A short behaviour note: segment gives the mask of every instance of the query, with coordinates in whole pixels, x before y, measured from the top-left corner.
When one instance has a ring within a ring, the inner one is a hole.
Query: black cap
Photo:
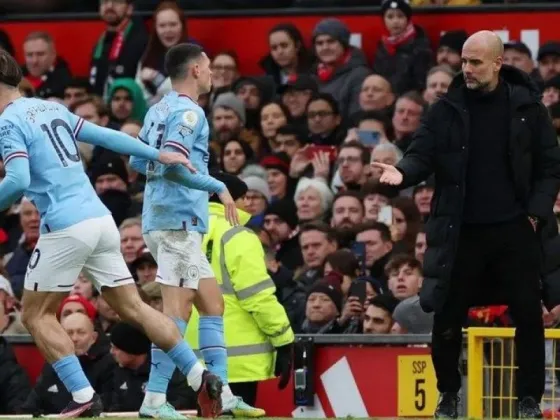
[[[247,192],[248,188],[245,182],[237,176],[233,175],[220,171],[214,171],[209,174],[216,179],[224,183],[231,195],[233,200],[237,200],[243,197]],[[210,197],[210,201],[219,203],[220,201],[217,195],[215,194]]]
[[[527,45],[525,43],[518,41],[512,41],[504,44],[504,51],[511,49],[523,54],[524,54],[530,57],[532,56],[531,52]]]
[[[398,9],[402,11],[406,15],[407,19],[410,19],[412,15],[412,8],[408,0],[384,0],[381,6],[381,15],[384,16],[386,12],[390,9]]]
[[[551,41],[544,44],[539,48],[537,60],[540,61],[546,57],[547,56],[551,55],[560,56],[560,42],[555,41]]]
[[[93,184],[101,176],[110,174],[114,174],[120,178],[128,185],[128,173],[124,162],[119,156],[114,158],[97,163],[92,169],[91,176]]]
[[[265,216],[270,214],[278,216],[282,220],[288,224],[294,230],[298,224],[297,209],[293,200],[285,199],[287,198],[275,201],[269,205],[264,214]]]
[[[560,75],[556,75],[544,83],[544,89],[550,88],[551,87],[560,90]]]
[[[157,267],[157,263],[147,247],[148,246],[144,246],[138,251],[137,256],[137,258],[132,262],[130,267],[133,272],[143,263],[149,263]]]
[[[124,322],[119,322],[111,329],[110,336],[110,341],[115,347],[131,355],[141,355],[149,353],[151,348],[151,342],[143,332],[131,325]]]
[[[314,93],[318,92],[318,84],[316,80],[311,75],[305,74],[297,74],[289,77],[286,84],[279,86],[277,92],[281,95],[290,90],[301,91],[310,90]]]
[[[458,54],[461,54],[463,45],[466,40],[467,40],[468,36],[465,30],[455,30],[446,32],[441,36],[438,48],[443,47],[447,47],[454,51]]]

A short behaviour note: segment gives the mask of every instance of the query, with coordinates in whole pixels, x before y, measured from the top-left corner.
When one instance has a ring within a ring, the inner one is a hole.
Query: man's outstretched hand
[[[378,169],[382,171],[382,174],[380,178],[380,182],[385,184],[397,186],[403,182],[403,176],[401,172],[394,167],[394,166],[378,162],[372,162],[371,166]]]
[[[186,167],[191,173],[197,173],[196,168],[191,164],[190,160],[186,158],[183,154],[174,152],[160,152],[158,161],[163,164],[170,165],[179,164]]]

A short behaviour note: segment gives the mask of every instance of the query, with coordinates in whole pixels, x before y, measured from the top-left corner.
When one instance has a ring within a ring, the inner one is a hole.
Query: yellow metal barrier
[[[511,418],[514,412],[515,392],[515,353],[513,342],[515,332],[514,328],[468,328],[467,332],[468,350],[468,357],[467,361],[468,379],[467,414],[469,418]],[[545,336],[552,344],[547,351],[553,355],[548,354],[547,373],[552,379],[552,384],[556,383],[556,375],[560,368],[556,366],[557,353],[556,345],[560,337],[560,330],[545,330]],[[543,396],[543,404],[552,404],[552,408],[560,408],[560,395],[555,395],[555,386],[552,386],[551,394]]]

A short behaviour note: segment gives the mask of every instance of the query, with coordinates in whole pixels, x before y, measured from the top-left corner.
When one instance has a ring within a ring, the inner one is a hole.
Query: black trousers
[[[515,341],[518,368],[517,375],[517,397],[522,398],[531,395],[539,403],[544,391],[545,371],[544,330],[542,316],[540,281],[540,242],[529,221],[525,216],[510,222],[490,225],[463,226],[450,281],[450,289],[443,310],[434,315],[432,343],[432,357],[440,392],[458,392],[461,387],[461,377],[458,366],[462,345],[462,327],[467,320],[469,307],[484,290],[491,285],[505,299],[516,328]]]
[[[254,407],[256,403],[257,394],[258,382],[245,382],[241,383],[228,383],[234,395],[240,397],[248,404]]]

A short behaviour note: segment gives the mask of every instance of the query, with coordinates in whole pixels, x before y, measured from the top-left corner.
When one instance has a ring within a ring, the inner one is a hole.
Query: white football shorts
[[[102,287],[113,287],[135,283],[120,250],[120,235],[111,214],[103,217],[86,220],[59,231],[41,234],[29,262],[24,283],[24,288],[31,291],[48,292],[69,292],[82,271],[100,292]]]
[[[202,250],[203,235],[198,232],[178,230],[171,231],[151,231],[144,235],[145,242],[158,265],[158,273],[156,282],[166,285],[186,288],[198,290],[199,281],[202,279],[215,277],[211,266],[205,254]]]

